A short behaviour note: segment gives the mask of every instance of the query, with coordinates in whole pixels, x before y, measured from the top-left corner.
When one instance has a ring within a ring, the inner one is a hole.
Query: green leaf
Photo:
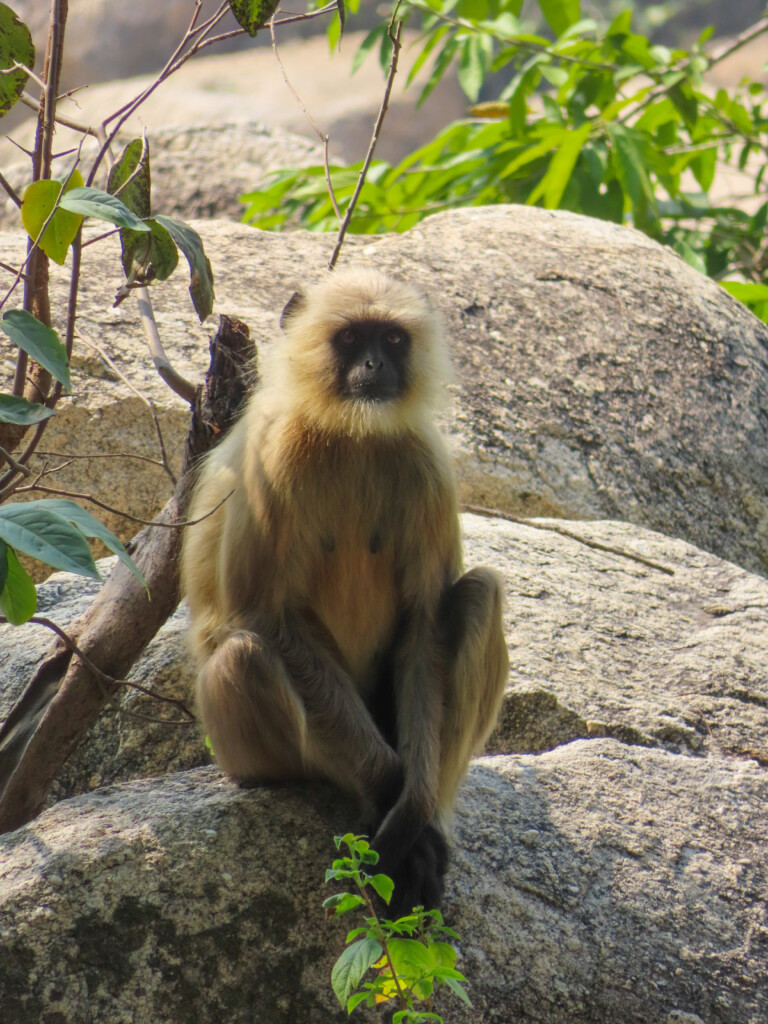
[[[468,37],[461,46],[457,76],[460,85],[471,102],[475,103],[479,96],[487,68],[485,57],[485,51],[479,36],[474,35]]]
[[[166,229],[173,240],[186,257],[190,268],[191,282],[189,290],[195,310],[202,322],[211,314],[215,297],[211,264],[204,252],[202,240],[197,232],[187,224],[174,218],[158,215],[155,220]]]
[[[528,204],[533,204],[543,196],[546,209],[557,209],[583,147],[590,135],[591,123],[586,121],[578,130],[568,132],[549,164],[548,170],[536,188],[527,199]]]
[[[332,970],[331,979],[332,988],[343,1008],[351,993],[357,988],[366,972],[382,956],[383,948],[379,942],[369,936],[361,939],[346,948],[336,962]]]
[[[57,569],[69,571],[95,579],[100,578],[87,543],[81,533],[62,516],[55,512],[37,507],[38,502],[8,504],[0,508],[0,538],[17,550],[33,557]]]
[[[342,33],[340,23],[338,18],[331,18],[329,21],[327,31],[327,35],[330,53],[332,54],[340,43]]]
[[[255,36],[260,28],[262,28],[271,17],[277,8],[279,0],[229,0],[229,6],[233,15],[240,26],[246,30],[251,37]]]
[[[394,890],[394,883],[391,878],[384,874],[377,874],[369,878],[369,883],[381,898],[387,905],[390,903],[391,897]]]
[[[349,999],[346,1007],[347,1011],[350,1016],[352,1012],[357,1006],[367,1002],[373,1006],[375,997],[369,990],[352,995]]]
[[[20,625],[27,621],[34,615],[37,608],[37,598],[35,584],[28,572],[21,564],[14,550],[4,542],[0,540],[0,545],[4,546],[6,551],[7,565],[4,584],[0,584],[0,610],[11,624]]]
[[[672,247],[688,264],[701,273],[706,275],[707,272],[706,263],[702,256],[697,252],[685,241],[681,240]]]
[[[10,69],[16,62],[30,69],[34,68],[35,50],[29,29],[6,4],[0,3],[0,69]],[[0,117],[4,116],[21,96],[29,75],[21,68],[7,74],[0,74]]]
[[[16,346],[21,348],[63,385],[68,393],[71,389],[70,378],[66,348],[54,330],[44,325],[31,314],[23,310],[11,310],[5,313],[0,323],[0,327]]]
[[[135,265],[140,269],[143,280],[147,282],[154,280],[166,280],[178,266],[178,250],[169,232],[155,219],[149,219],[144,222],[150,229],[149,233],[137,232],[127,229],[121,229],[122,263],[125,274],[129,277]]]
[[[606,38],[625,35],[631,31],[632,9],[628,8],[619,14],[609,26],[606,32]]]
[[[8,546],[5,541],[0,540],[0,594],[1,594],[5,586],[6,579],[8,574]]]
[[[386,24],[382,22],[369,32],[363,40],[354,56],[351,68],[351,74],[355,74],[363,64],[366,58],[376,45],[380,43],[382,36],[386,34],[387,28]]]
[[[344,893],[336,894],[323,901],[322,906],[327,912],[332,912],[336,916],[340,916],[365,904],[363,897],[350,893],[346,892]]]
[[[21,425],[31,425],[42,421],[54,415],[55,411],[40,404],[30,402],[23,398],[0,394],[0,422],[6,422]]]
[[[698,116],[698,103],[695,95],[692,89],[684,83],[679,83],[668,91],[668,94],[670,99],[682,116],[689,131],[692,131],[695,127]]]
[[[701,187],[702,191],[708,192],[714,181],[716,169],[718,151],[716,147],[711,147],[700,152],[691,162],[689,166],[697,181]]]
[[[100,522],[84,509],[70,500],[61,498],[51,498],[27,502],[25,508],[36,508],[42,511],[50,511],[61,516],[74,526],[86,537],[99,539],[108,549],[118,556],[120,560],[132,573],[141,584],[146,588],[146,582],[141,572],[130,557],[121,541]]]
[[[21,217],[23,226],[30,238],[37,240],[41,250],[59,265],[64,265],[69,247],[75,239],[84,218],[80,214],[67,211],[60,203],[42,235],[39,234],[54,208],[62,190],[62,182],[55,180],[45,179],[31,183],[24,191],[21,209]],[[64,187],[65,194],[84,185],[80,170],[75,169]]]
[[[462,984],[457,980],[453,978],[446,978],[444,982],[457,997],[468,1006],[472,1006],[470,999]]]
[[[107,188],[108,193],[114,196],[119,195],[120,199],[130,211],[143,220],[151,216],[151,181],[149,148],[143,139],[134,139],[126,145],[119,159],[110,171]]]
[[[721,286],[735,298],[744,303],[748,304],[760,301],[768,301],[768,285],[762,284],[757,284],[734,281],[720,281]]]
[[[614,164],[617,176],[623,190],[630,199],[636,219],[645,219],[649,207],[655,210],[655,197],[642,155],[630,130],[616,123],[611,123],[606,126],[613,145]]]
[[[91,217],[114,224],[120,227],[130,228],[137,231],[149,231],[147,225],[139,218],[119,199],[102,190],[84,186],[65,193],[61,201],[61,207],[72,212]]]
[[[539,0],[539,5],[546,20],[557,36],[561,35],[566,29],[580,19],[580,0]]]
[[[388,942],[388,947],[391,959],[398,974],[414,975],[431,970],[435,965],[435,961],[429,949],[418,939],[406,938],[391,938]]]

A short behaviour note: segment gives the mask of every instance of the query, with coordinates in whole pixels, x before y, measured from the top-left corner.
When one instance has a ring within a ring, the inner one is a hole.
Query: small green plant
[[[395,1000],[399,1008],[392,1016],[392,1024],[419,1024],[429,1021],[442,1023],[442,1017],[433,1011],[433,994],[438,987],[446,986],[466,1004],[471,1005],[463,985],[467,981],[455,967],[457,950],[448,940],[458,940],[458,935],[444,924],[440,910],[426,911],[420,906],[405,916],[394,920],[379,917],[369,892],[372,888],[388,906],[395,888],[392,880],[384,874],[369,874],[367,869],[376,865],[379,858],[365,837],[349,833],[334,839],[337,850],[345,846],[350,854],[335,860],[326,874],[326,882],[352,880],[357,891],[338,893],[325,900],[323,906],[329,915],[336,917],[358,910],[365,915],[363,926],[350,930],[346,939],[346,947],[332,970],[331,980],[334,991],[342,1007],[350,1013],[361,1004],[372,1007]]]

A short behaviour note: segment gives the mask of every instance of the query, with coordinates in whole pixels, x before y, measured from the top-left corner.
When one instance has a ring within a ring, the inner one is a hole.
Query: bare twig
[[[644,566],[671,576],[675,575],[674,570],[664,565],[627,550],[586,538],[575,532],[551,522],[546,523],[538,522],[529,518],[519,517],[500,510],[471,504],[462,504],[462,510],[468,512],[487,517],[494,517],[542,531],[553,532],[573,540],[595,550],[611,554],[634,561]]]
[[[36,449],[44,433],[48,420],[44,420],[37,424],[32,438],[17,459],[18,464],[25,465]],[[18,478],[19,474],[15,469],[11,469],[0,478],[0,503],[7,499],[10,495],[15,492],[19,484]],[[53,395],[57,398],[61,391],[61,386],[58,381]]]
[[[21,207],[22,200],[4,176],[0,172],[0,184],[17,207]]]
[[[153,313],[149,292],[146,286],[141,286],[136,289],[138,307],[142,325],[155,368],[160,376],[172,390],[190,404],[194,403],[197,389],[194,385],[175,370],[168,359],[158,332]]]
[[[95,138],[101,141],[102,135],[99,129],[74,120],[57,113],[55,117],[56,123],[62,126]],[[39,109],[39,102],[27,93],[21,93],[20,101],[30,108],[35,109]],[[57,100],[61,98],[57,96]]]
[[[152,417],[160,451],[161,459],[159,463],[175,487],[178,480],[173,472],[168,461],[166,448],[155,404],[151,399],[146,396],[128,379],[105,351],[88,339],[78,330],[78,336],[85,345],[95,351],[103,361],[141,401],[146,404]]]
[[[273,23],[277,26],[286,25],[306,21],[322,16],[329,13],[334,13],[339,9],[336,0],[332,2],[317,10],[298,15],[292,15],[278,20]]]
[[[82,247],[84,248],[102,241],[120,232],[121,228],[115,228],[82,242]]]
[[[21,70],[33,81],[39,86],[44,93],[46,90],[46,85],[44,81],[33,72],[33,70],[22,63],[14,60],[9,67],[0,69],[0,75],[9,75]],[[36,108],[39,104],[35,102]]]
[[[18,271],[18,267],[13,267],[7,264],[0,260],[0,268],[14,275],[16,275]],[[22,280],[27,276],[22,273]]]
[[[323,142],[323,160],[327,190],[336,216],[341,224],[342,216],[338,204],[333,186],[330,169],[329,160],[329,138],[327,135]]]
[[[57,488],[51,488],[33,481],[33,483],[16,488],[16,493],[40,492],[89,502],[110,513],[119,517],[144,526],[171,529],[180,529],[195,525],[205,520],[222,506],[235,491],[231,491],[209,512],[197,519],[168,523],[144,519],[114,507],[89,494]],[[30,476],[31,472],[27,469],[25,475]],[[37,479],[41,478],[45,474],[41,473]]]
[[[754,39],[768,32],[768,18],[763,18],[751,26],[716,53],[712,55],[709,61],[709,68],[725,59]]]
[[[26,156],[30,158],[34,158],[34,151],[28,150],[18,142],[10,136],[6,136],[8,142]]]
[[[342,220],[331,178],[329,162],[329,136],[322,132],[289,79],[278,50],[275,32],[275,26],[282,22],[276,22],[273,15],[269,22],[272,49],[286,85],[312,128],[317,135],[323,147],[323,159],[327,186],[330,199],[339,222]]]
[[[294,15],[275,21],[275,25],[284,25],[307,21],[338,11],[338,5],[335,1],[319,9],[302,14]],[[243,35],[246,30],[237,28],[218,35],[205,38],[195,49],[196,52],[231,38]],[[183,59],[187,59],[186,54]]]
[[[82,223],[72,243],[72,265],[70,275],[70,285],[67,309],[67,323],[65,337],[65,344],[68,360],[71,359],[74,341],[75,328],[77,315],[77,304],[82,256]]]
[[[288,77],[277,47],[277,42],[274,29],[275,25],[274,18],[271,18],[268,24],[273,52],[283,77],[285,83],[304,115],[321,142],[326,142],[326,137],[317,124]]]
[[[151,698],[175,707],[187,716],[187,721],[156,719],[152,720],[163,724],[188,726],[196,722],[195,716],[181,700],[157,693],[138,683],[125,679],[118,679],[101,670],[80,648],[70,636],[63,629],[50,619],[46,617],[33,616],[27,621],[50,629],[58,635],[66,645],[98,679],[114,686],[120,686],[133,689]],[[0,615],[0,622],[7,623],[8,619]]]
[[[28,477],[32,476],[32,472],[24,465],[16,461],[6,449],[0,446],[0,454],[14,473]]]
[[[65,453],[49,450],[39,450],[38,455],[45,457],[66,459],[68,464],[78,460],[111,459],[132,459],[146,462],[162,469],[163,465],[160,460],[137,454],[125,452],[104,453],[106,452],[84,453],[77,454],[69,453]]]
[[[108,148],[124,123],[166,79],[180,67],[195,53],[201,48],[206,36],[225,15],[229,10],[229,3],[223,2],[211,17],[201,25],[196,25],[201,5],[197,3],[189,25],[182,39],[152,83],[143,90],[132,100],[125,104],[105,120],[105,126],[114,121],[100,150],[95,159],[86,184],[91,185]],[[196,41],[185,51],[191,39]]]
[[[328,264],[328,270],[332,271],[336,265],[349,225],[367,176],[375,151],[379,136],[387,111],[392,89],[397,71],[398,62],[401,45],[400,40],[403,25],[402,21],[397,21],[394,33],[393,28],[394,20],[399,4],[393,13],[393,19],[390,23],[388,34],[393,44],[392,55],[385,90],[380,109],[374,128],[368,152],[360,172],[354,194],[351,198],[346,210],[345,215],[340,227],[336,244]]]

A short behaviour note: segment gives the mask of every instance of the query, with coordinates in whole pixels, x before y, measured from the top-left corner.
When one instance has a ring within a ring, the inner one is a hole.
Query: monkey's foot
[[[440,906],[444,890],[444,878],[448,864],[448,846],[443,834],[435,825],[428,825],[421,832],[404,857],[401,852],[389,856],[385,851],[381,853],[378,870],[392,878],[395,886],[393,895],[386,914],[393,919],[408,914],[415,906],[422,905],[426,910]]]

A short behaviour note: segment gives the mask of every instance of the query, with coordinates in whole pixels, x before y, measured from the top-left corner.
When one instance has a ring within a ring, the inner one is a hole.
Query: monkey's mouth
[[[378,382],[361,382],[348,386],[346,396],[350,400],[374,404],[392,401],[397,398],[398,390],[396,386]]]

